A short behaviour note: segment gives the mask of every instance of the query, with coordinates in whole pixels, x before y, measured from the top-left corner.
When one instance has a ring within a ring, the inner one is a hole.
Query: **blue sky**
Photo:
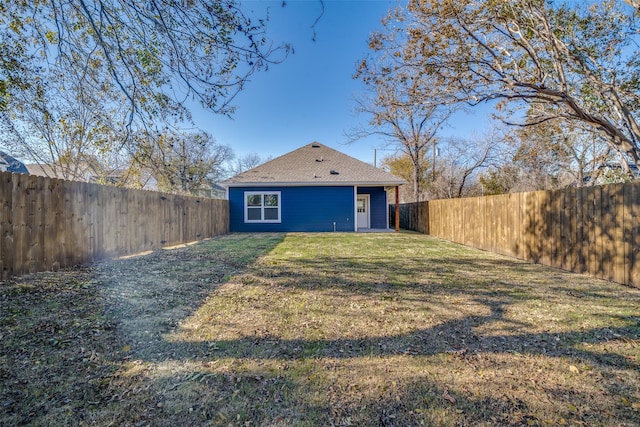
[[[367,41],[370,34],[382,26],[380,22],[390,8],[398,4],[393,0],[324,0],[324,13],[315,28],[316,38],[313,42],[314,31],[311,27],[323,9],[319,0],[287,0],[286,7],[282,7],[282,1],[254,1],[242,1],[246,9],[254,11],[258,17],[269,7],[268,33],[273,39],[291,43],[295,51],[283,63],[274,65],[268,71],[255,74],[233,102],[237,109],[232,119],[204,111],[193,112],[196,126],[212,134],[219,143],[231,146],[237,156],[254,152],[264,156],[276,157],[315,140],[371,164],[374,148],[383,148],[387,145],[381,137],[371,137],[346,145],[347,139],[343,134],[368,119],[364,116],[355,114],[353,98],[364,89],[361,82],[352,78],[358,62],[368,53]],[[486,114],[459,119],[443,133],[469,137],[486,121]],[[378,159],[391,152],[379,150]]]

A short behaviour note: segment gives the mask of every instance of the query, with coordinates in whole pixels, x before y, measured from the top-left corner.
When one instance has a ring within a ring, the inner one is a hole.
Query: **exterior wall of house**
[[[229,188],[230,232],[334,232],[334,221],[336,232],[354,231],[354,220],[355,200],[353,187],[345,186],[278,187],[233,187]],[[255,192],[266,191],[280,191],[281,223],[245,223],[244,218],[245,213],[244,196],[245,191]]]
[[[370,222],[371,220],[370,228],[379,229],[384,229],[388,228],[387,220],[387,211],[388,207],[387,202],[387,195],[383,187],[357,187],[357,194],[370,194]]]

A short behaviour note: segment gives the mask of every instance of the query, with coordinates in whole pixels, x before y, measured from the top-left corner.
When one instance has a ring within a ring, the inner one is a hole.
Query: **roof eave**
[[[335,181],[327,182],[329,181],[307,182],[266,182],[223,182],[219,184],[225,188],[240,187],[291,187],[314,186],[397,186],[406,184],[406,181],[379,181],[373,182],[367,181],[355,182]]]

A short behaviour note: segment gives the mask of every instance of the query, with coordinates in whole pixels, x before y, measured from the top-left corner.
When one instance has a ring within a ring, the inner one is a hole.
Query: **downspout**
[[[399,186],[396,186],[395,189],[395,233],[399,232],[399,222],[400,224],[399,217]]]
[[[354,185],[354,210],[354,222],[353,220],[354,226],[354,232],[357,232],[358,228],[357,219],[357,187],[358,186]]]
[[[385,196],[386,216],[385,229],[389,229],[390,227],[390,221],[389,208],[390,204],[389,203],[389,187],[384,187]]]

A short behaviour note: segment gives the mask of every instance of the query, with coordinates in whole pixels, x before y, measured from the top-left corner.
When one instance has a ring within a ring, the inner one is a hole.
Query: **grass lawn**
[[[640,426],[640,290],[523,262],[412,233],[388,234],[329,233],[325,234],[232,234],[191,246],[62,272],[38,274],[0,285],[0,425],[122,425],[151,426],[205,425],[260,426],[402,426],[517,425]]]

